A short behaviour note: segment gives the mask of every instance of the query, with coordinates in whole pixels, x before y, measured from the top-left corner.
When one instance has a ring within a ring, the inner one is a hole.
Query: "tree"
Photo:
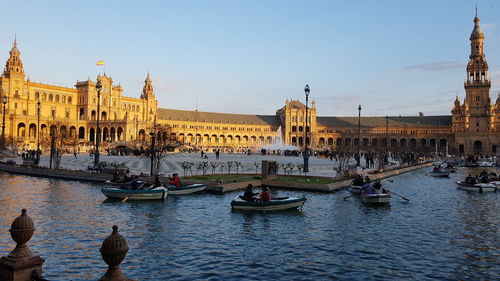
[[[172,128],[170,125],[162,124],[155,124],[149,128],[151,132],[150,134],[149,153],[152,165],[152,175],[158,175],[163,164],[166,158],[168,151],[173,151],[175,147],[179,145],[178,139],[172,134]]]
[[[43,147],[49,147],[53,157],[53,165],[54,169],[60,169],[61,158],[62,154],[71,150],[75,150],[78,143],[77,135],[75,130],[71,130],[68,122],[59,120],[49,120],[47,126],[49,129],[49,134],[40,134],[40,145]],[[52,140],[54,146],[52,152]]]
[[[333,168],[336,172],[335,179],[341,179],[345,177],[349,176],[349,164],[350,162],[353,158],[353,153],[349,152],[347,148],[341,145],[338,145],[335,152],[335,158],[336,160]]]

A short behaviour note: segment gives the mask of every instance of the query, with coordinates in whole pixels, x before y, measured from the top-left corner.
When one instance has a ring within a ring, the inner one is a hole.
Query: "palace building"
[[[306,128],[306,106],[298,100],[286,100],[284,106],[273,115],[256,115],[217,113],[158,108],[152,81],[148,72],[140,98],[125,97],[121,86],[113,83],[113,79],[105,74],[97,77],[103,85],[100,95],[100,112],[97,112],[97,93],[94,80],[77,81],[74,88],[70,88],[32,82],[25,75],[20,51],[15,40],[0,80],[0,102],[6,97],[4,108],[5,127],[4,132],[7,144],[16,144],[27,149],[35,149],[38,138],[45,139],[51,132],[63,136],[71,136],[76,140],[75,145],[84,150],[92,148],[98,132],[103,147],[132,146],[145,141],[154,123],[169,125],[172,130],[170,137],[175,137],[181,145],[199,148],[215,148],[237,150],[258,149],[263,146],[281,143],[303,148],[306,142],[314,149],[328,149],[340,147],[355,151],[359,145],[363,151],[434,152],[457,154],[495,154],[500,143],[500,97],[493,104],[489,94],[491,85],[483,44],[485,38],[476,15],[471,36],[471,51],[466,69],[468,78],[464,84],[466,95],[463,104],[457,97],[449,116],[421,116],[350,117],[339,117],[317,116],[315,100],[308,109],[308,120]],[[99,131],[96,123],[99,113]],[[360,124],[358,139],[358,120]]]

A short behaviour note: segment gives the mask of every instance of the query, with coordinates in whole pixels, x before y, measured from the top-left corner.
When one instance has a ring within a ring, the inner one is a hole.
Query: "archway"
[[[79,127],[79,131],[78,136],[79,139],[84,139],[85,137],[85,128],[83,127]]]
[[[26,133],[25,135],[26,128],[24,123],[19,123],[17,129],[17,136],[20,137],[25,137]]]
[[[29,125],[29,137],[31,138],[35,138],[36,136],[36,125],[33,123]]]
[[[473,151],[475,155],[479,155],[482,154],[482,142],[478,140],[476,140],[473,144]]]

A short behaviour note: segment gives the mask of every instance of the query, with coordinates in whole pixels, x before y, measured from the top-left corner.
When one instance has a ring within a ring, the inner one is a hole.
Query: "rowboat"
[[[449,177],[450,173],[449,171],[432,171],[430,174],[431,176],[436,177]]]
[[[478,192],[482,193],[483,192],[487,192],[496,191],[498,188],[496,184],[494,183],[484,183],[470,184],[463,182],[457,181],[456,183],[458,187],[458,189],[462,189],[462,190]]]
[[[127,200],[165,200],[169,191],[163,187],[158,187],[151,189],[135,190],[131,190],[113,187],[106,187],[101,189],[102,193],[111,199],[117,199],[122,200],[127,198]]]
[[[247,201],[241,198],[241,196],[238,196],[233,199],[231,203],[232,211],[280,211],[284,210],[301,208],[305,202],[307,198],[286,197],[278,198],[274,198],[270,201]]]
[[[206,186],[205,184],[190,184],[186,185],[181,185],[180,187],[176,187],[173,185],[167,185],[166,187],[170,195],[182,195],[189,194],[202,191],[205,190]]]
[[[371,193],[367,194],[361,194],[361,196],[362,202],[370,204],[386,204],[390,203],[390,201],[391,195],[388,193]]]
[[[351,193],[357,195],[361,194],[361,190],[363,187],[364,186],[354,185],[350,185],[348,189]]]

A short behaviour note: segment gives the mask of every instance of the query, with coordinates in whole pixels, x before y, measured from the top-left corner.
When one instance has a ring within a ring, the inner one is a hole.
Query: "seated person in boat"
[[[117,170],[115,170],[113,174],[112,182],[118,182],[119,180],[119,174]]]
[[[472,178],[471,184],[475,184],[479,183],[479,180],[477,174],[476,176]]]
[[[354,179],[352,184],[356,186],[362,186],[363,184],[363,179],[361,175],[356,175]]]
[[[162,184],[160,180],[158,175],[155,175],[154,181],[152,187],[154,188],[163,186],[162,185]]]
[[[470,173],[465,179],[465,183],[468,184],[472,184],[474,179],[471,175]]]
[[[268,187],[264,187],[263,186],[262,191],[260,194],[260,200],[263,201],[271,201],[271,195],[270,191]]]
[[[174,173],[171,179],[170,180],[169,184],[172,185],[174,185],[176,187],[180,187],[180,180],[177,173]]]
[[[486,170],[483,170],[480,174],[479,176],[482,177],[489,174],[487,172]]]
[[[366,175],[363,182],[364,184],[368,184],[371,183],[371,179],[367,176],[369,175]]]
[[[498,177],[496,173],[494,172],[490,172],[489,175],[490,179],[493,179],[491,180],[496,179],[498,178]]]
[[[375,182],[373,184],[373,188],[375,192],[375,193],[380,194],[385,193],[382,191],[384,191],[381,184],[379,180],[375,180]]]
[[[139,176],[134,176],[131,181],[131,189],[133,190],[137,190],[139,188],[138,177]]]
[[[375,189],[369,184],[365,184],[361,190],[363,194],[371,194],[375,193]]]
[[[481,183],[489,183],[490,181],[490,179],[487,173],[485,176],[484,174],[481,178]]]
[[[246,187],[246,189],[243,196],[242,197],[243,200],[248,201],[255,201],[256,199],[256,197],[254,197],[260,194],[258,192],[256,193],[253,192],[253,186],[254,185],[250,184]]]

